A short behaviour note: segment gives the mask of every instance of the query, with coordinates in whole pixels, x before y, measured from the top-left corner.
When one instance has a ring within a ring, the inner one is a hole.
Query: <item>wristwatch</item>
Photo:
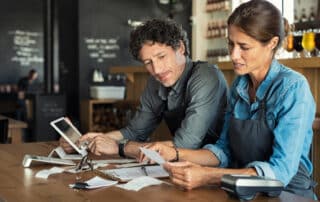
[[[125,146],[129,140],[130,139],[123,139],[119,141],[118,144],[118,152],[119,156],[125,158],[126,157],[125,154],[124,150]]]

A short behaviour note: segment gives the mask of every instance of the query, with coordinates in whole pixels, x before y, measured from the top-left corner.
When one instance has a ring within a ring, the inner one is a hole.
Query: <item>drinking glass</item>
[[[302,37],[301,33],[297,33],[299,34],[294,35],[294,45],[293,45],[295,50],[297,54],[296,56],[299,57],[301,57],[301,52],[303,51],[302,42]]]
[[[311,53],[315,48],[315,33],[313,31],[310,31],[303,33],[302,42],[302,46],[304,49],[306,53],[306,57],[311,57]]]
[[[315,34],[315,46],[317,50],[317,57],[320,57],[320,29],[318,29]]]
[[[294,49],[294,38],[293,34],[288,34],[287,38],[286,39],[286,44],[285,48],[288,52],[292,52]]]

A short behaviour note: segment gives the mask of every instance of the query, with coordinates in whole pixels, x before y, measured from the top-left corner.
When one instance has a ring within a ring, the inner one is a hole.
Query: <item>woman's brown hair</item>
[[[228,19],[228,26],[233,25],[241,29],[245,33],[258,41],[262,43],[266,43],[270,41],[275,36],[279,37],[279,41],[277,45],[276,49],[280,47],[283,39],[285,38],[284,22],[283,18],[279,10],[271,3],[267,1],[263,0],[253,0],[242,4],[234,10]]]

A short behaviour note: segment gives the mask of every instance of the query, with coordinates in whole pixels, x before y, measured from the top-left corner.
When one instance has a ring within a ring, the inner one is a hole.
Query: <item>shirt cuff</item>
[[[130,134],[126,128],[123,128],[119,130],[123,137],[123,139],[128,139],[132,140],[132,137],[131,139]]]
[[[204,146],[203,149],[207,149],[213,153],[217,158],[220,162],[219,167],[227,167],[228,165],[228,158],[226,154],[224,153],[222,149],[212,144],[208,144]]]
[[[257,172],[258,176],[262,176],[267,177],[272,179],[276,179],[275,173],[274,172],[270,166],[270,164],[265,162],[257,161],[255,161],[250,163],[245,167],[251,167],[255,168],[256,172]]]

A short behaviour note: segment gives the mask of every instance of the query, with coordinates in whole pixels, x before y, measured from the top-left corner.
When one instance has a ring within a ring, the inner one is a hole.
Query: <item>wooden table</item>
[[[23,130],[28,127],[27,123],[26,123],[22,121],[17,120],[1,115],[0,114],[0,119],[7,119],[9,120],[8,131],[8,135],[9,139],[11,136],[11,143],[14,144],[18,143],[22,143]]]
[[[50,166],[40,166],[28,168],[23,168],[21,164],[24,154],[29,154],[46,155],[58,144],[55,142],[39,143],[11,144],[0,145],[0,158],[1,162],[0,173],[0,200],[11,201],[31,201],[35,202],[52,201],[103,201],[121,201],[125,202],[150,201],[155,202],[172,201],[176,202],[183,201],[195,201],[200,202],[204,201],[219,202],[231,202],[239,200],[231,198],[223,191],[216,187],[204,187],[189,191],[184,191],[177,187],[164,184],[145,188],[137,192],[124,190],[116,187],[111,187],[92,190],[75,190],[68,187],[68,185],[75,182],[76,174],[63,173],[50,176],[47,180],[35,178],[35,174],[39,170],[52,167]],[[270,198],[262,196],[258,196],[254,201],[267,202],[309,202],[313,201],[284,191],[279,198]],[[87,172],[83,174],[82,178],[89,178],[95,175],[93,172]]]

